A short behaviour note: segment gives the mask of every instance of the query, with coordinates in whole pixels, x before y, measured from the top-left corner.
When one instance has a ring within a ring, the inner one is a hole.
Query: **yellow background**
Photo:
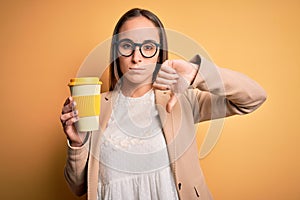
[[[221,137],[216,147],[201,163],[210,189],[216,200],[300,200],[300,130],[299,126],[300,78],[300,2],[296,0],[277,1],[273,0],[262,1],[258,0],[248,1],[232,0],[226,1],[218,0],[176,1],[172,0],[158,1],[123,1],[119,0],[101,1],[38,1],[30,0],[18,1],[14,0],[0,2],[0,41],[1,47],[0,58],[0,114],[1,132],[0,199],[76,199],[69,190],[63,178],[63,169],[65,160],[66,140],[59,121],[62,104],[69,93],[67,85],[69,79],[75,76],[80,65],[89,52],[98,44],[111,36],[115,23],[124,12],[133,7],[142,7],[151,10],[159,16],[166,27],[179,31],[191,37],[204,47],[217,65],[242,72],[259,82],[267,90],[268,100],[255,112],[246,116],[237,116],[226,119]]]

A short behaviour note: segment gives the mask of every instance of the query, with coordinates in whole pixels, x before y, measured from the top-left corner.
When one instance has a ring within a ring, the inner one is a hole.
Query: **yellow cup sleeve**
[[[78,111],[78,113],[79,117],[96,116],[98,116],[100,113],[100,95],[91,95],[89,96],[73,96],[74,101],[75,99],[76,104],[76,108]]]

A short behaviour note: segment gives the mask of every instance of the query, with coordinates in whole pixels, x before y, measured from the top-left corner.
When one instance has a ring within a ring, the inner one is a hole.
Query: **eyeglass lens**
[[[127,40],[120,41],[118,45],[118,50],[121,55],[126,56],[131,56],[136,49],[136,46],[140,46],[139,47],[140,52],[144,57],[149,58],[153,57],[156,53],[158,44],[157,44],[154,42],[150,41],[146,41],[143,43],[135,43],[128,39],[129,40],[125,39]]]

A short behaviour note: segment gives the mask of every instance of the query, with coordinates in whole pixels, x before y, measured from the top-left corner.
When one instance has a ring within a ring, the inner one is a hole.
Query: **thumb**
[[[173,93],[171,93],[171,96],[166,106],[166,109],[169,114],[172,110],[177,101],[178,100],[176,95]]]

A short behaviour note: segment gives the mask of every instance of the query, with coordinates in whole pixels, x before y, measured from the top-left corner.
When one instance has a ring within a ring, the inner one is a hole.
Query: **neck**
[[[140,97],[142,96],[152,89],[152,83],[143,84],[139,84],[131,83],[127,81],[124,81],[121,87],[121,92],[122,90],[123,95],[130,97]]]

